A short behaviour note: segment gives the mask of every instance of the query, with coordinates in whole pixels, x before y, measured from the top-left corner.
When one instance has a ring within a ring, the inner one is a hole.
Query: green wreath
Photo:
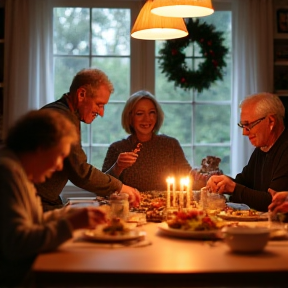
[[[159,52],[160,56],[159,59],[159,63],[163,73],[167,76],[169,81],[174,81],[176,86],[184,88],[185,90],[195,88],[199,93],[206,89],[210,88],[208,87],[217,80],[223,80],[223,68],[226,67],[225,57],[229,50],[221,44],[224,41],[223,32],[215,31],[215,26],[205,23],[199,23],[199,19],[194,20],[190,17],[186,25],[189,33],[186,37],[173,40],[169,40],[164,43],[164,47]],[[200,51],[205,59],[202,63],[200,63],[197,70],[192,70],[188,68],[185,62],[186,57],[184,50],[188,45],[195,41],[199,45]]]

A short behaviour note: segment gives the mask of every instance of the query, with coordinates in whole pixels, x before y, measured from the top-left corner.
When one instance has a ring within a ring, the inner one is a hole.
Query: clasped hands
[[[268,206],[268,210],[272,212],[273,214],[280,213],[287,213],[288,211],[288,191],[277,192],[274,190],[270,188],[268,190],[272,197],[272,201],[270,205]]]
[[[232,179],[225,175],[214,175],[209,178],[206,187],[212,192],[221,194],[226,193],[233,193],[235,188],[236,184]],[[272,197],[272,201],[270,205],[268,206],[268,210],[275,214],[280,212],[284,213],[288,213],[288,191],[277,192],[269,187],[268,191],[271,195]]]
[[[214,175],[210,177],[207,182],[206,187],[210,191],[214,193],[220,193],[218,194],[229,193],[233,193],[235,188],[236,184],[232,179],[225,175]]]

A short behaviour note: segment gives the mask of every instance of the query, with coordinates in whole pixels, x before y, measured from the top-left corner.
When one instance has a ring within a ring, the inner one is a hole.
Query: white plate
[[[270,229],[270,240],[287,240],[288,238],[288,231],[284,229],[272,229],[274,228]]]
[[[229,215],[219,214],[216,216],[225,220],[234,221],[266,221],[268,220],[268,216],[267,215],[263,215],[257,216],[258,215],[253,216],[243,215]]]
[[[213,239],[217,239],[221,238],[221,231],[219,230],[214,230],[198,231],[186,230],[170,228],[166,222],[163,222],[158,225],[159,230],[165,234],[169,236],[184,238],[208,240]]]
[[[146,233],[145,231],[144,231],[133,229],[129,231],[122,235],[113,235],[105,234],[105,233],[94,230],[88,230],[84,231],[83,235],[86,239],[91,240],[105,242],[119,242],[123,241],[134,240],[138,239],[142,237],[145,237]]]

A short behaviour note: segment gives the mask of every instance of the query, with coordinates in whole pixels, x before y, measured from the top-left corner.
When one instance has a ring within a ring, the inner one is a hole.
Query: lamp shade
[[[173,17],[181,17],[185,18],[192,17],[197,17],[208,16],[214,12],[212,5],[211,0],[154,0],[151,9],[152,13],[160,16]]]
[[[182,18],[168,17],[164,17],[156,15],[151,13],[151,7],[153,2],[152,0],[148,0],[144,5],[141,10],[136,20],[131,32],[131,37],[139,39],[148,40],[163,40],[174,39],[184,37],[188,35],[188,32],[184,21]]]

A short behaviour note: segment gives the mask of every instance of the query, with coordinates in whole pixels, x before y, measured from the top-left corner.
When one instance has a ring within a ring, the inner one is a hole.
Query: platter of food
[[[263,213],[252,210],[239,210],[235,211],[222,211],[216,215],[224,220],[233,221],[248,221],[246,222],[253,221],[266,221],[268,220],[268,216],[267,213]]]
[[[164,234],[168,236],[183,238],[196,239],[206,240],[219,239],[221,238],[221,230],[218,229],[210,230],[197,231],[193,230],[184,230],[180,229],[170,228],[166,222],[161,222],[163,223],[159,223],[158,227],[160,231]]]
[[[118,219],[113,219],[111,223],[104,225],[99,225],[96,229],[92,229],[86,230],[83,233],[83,237],[88,240],[106,242],[117,242],[133,240],[141,239],[141,238],[145,237],[146,233],[147,232],[136,229],[132,229],[124,222]]]
[[[285,229],[280,229],[274,228],[276,229],[271,228],[273,229],[270,229],[270,240],[287,240],[288,238],[288,231]]]
[[[179,237],[183,238],[202,239],[214,239],[221,238],[221,228],[225,225],[225,221],[214,216],[210,216],[206,214],[203,210],[193,210],[185,212],[181,211],[175,212],[169,215],[169,219],[165,222],[158,225],[159,230],[163,233],[169,236]]]

